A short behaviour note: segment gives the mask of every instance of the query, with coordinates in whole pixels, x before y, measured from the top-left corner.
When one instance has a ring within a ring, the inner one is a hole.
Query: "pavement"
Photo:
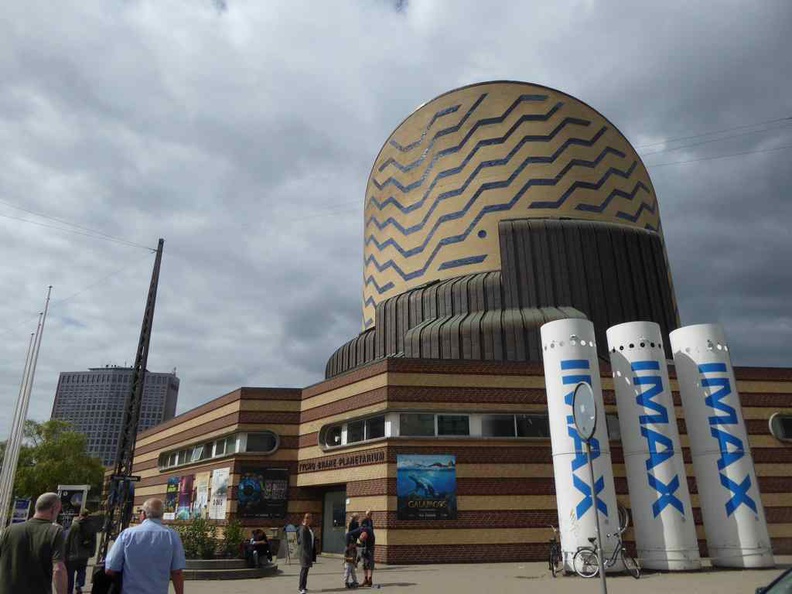
[[[477,564],[434,565],[380,565],[374,573],[374,590],[387,594],[435,593],[446,594],[523,594],[527,592],[583,594],[600,594],[599,580],[567,576],[552,577],[545,563],[483,563]],[[608,577],[607,585],[609,594],[679,594],[683,593],[704,594],[754,593],[756,588],[768,584],[786,568],[792,567],[792,557],[777,557],[778,568],[765,570],[708,570],[686,573],[645,573],[638,581],[627,575]],[[279,575],[255,580],[213,581],[187,581],[185,588],[185,594],[287,594],[295,594],[297,590],[299,565],[286,565],[285,560],[278,560]],[[308,593],[329,592],[346,592],[342,582],[342,565],[340,559],[321,556],[309,573]],[[358,592],[364,594],[372,588],[359,588]],[[358,570],[358,579],[362,581],[362,570]]]

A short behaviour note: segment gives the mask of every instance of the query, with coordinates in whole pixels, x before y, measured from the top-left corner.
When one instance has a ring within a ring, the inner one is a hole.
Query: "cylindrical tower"
[[[638,556],[643,567],[658,570],[695,570],[701,566],[695,527],[664,351],[660,326],[651,322],[628,322],[608,329],[607,334],[630,499]]]
[[[773,566],[774,562],[763,508],[725,335],[718,325],[704,324],[684,327],[671,333],[670,338],[686,421],[699,498],[710,558],[714,566],[748,568]]]
[[[561,544],[567,569],[572,570],[572,559],[579,546],[590,546],[588,539],[596,534],[596,521],[592,500],[592,487],[587,466],[588,462],[584,445],[575,428],[572,405],[574,389],[581,381],[590,384],[594,395],[598,418],[596,429],[591,444],[591,455],[594,468],[594,487],[597,495],[603,544],[606,554],[612,554],[616,540],[606,538],[606,534],[615,532],[618,526],[618,516],[605,413],[602,396],[595,338],[593,325],[589,320],[565,319],[546,323],[541,328],[541,334],[555,482]]]

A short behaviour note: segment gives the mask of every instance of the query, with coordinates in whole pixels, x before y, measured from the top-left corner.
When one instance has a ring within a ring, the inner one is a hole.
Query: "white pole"
[[[32,349],[35,333],[31,333],[25,359],[22,379],[20,386],[8,439],[6,443],[6,448],[2,470],[0,474],[0,529],[4,528],[8,519],[8,507],[13,493],[14,473],[10,473],[10,460],[13,458],[12,453],[14,451],[16,442],[21,435],[18,429],[20,414],[20,407],[26,387],[28,373],[31,362]],[[40,326],[42,313],[40,314],[38,326]]]
[[[18,462],[18,458],[22,440],[24,427],[36,371],[38,357],[49,305],[52,287],[49,286],[44,311],[41,316],[40,322],[34,342],[31,362],[25,380],[25,388],[18,409],[18,421],[13,442],[13,451],[6,453],[4,464],[8,469],[8,477],[5,487],[10,483],[10,488],[5,488],[5,494],[6,504],[2,512],[0,519],[6,520],[8,504],[10,500],[10,490],[12,490]]]

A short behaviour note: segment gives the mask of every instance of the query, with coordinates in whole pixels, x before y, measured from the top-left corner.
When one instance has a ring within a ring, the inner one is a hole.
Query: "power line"
[[[144,249],[148,251],[155,251],[153,248],[111,236],[100,232],[93,232],[89,233],[76,229],[72,229],[31,220],[6,214],[0,213],[0,217],[11,219],[47,228],[50,228],[75,234],[95,239],[99,239],[120,244],[129,247]],[[43,215],[36,215],[39,216],[45,216],[45,218],[54,218]],[[81,226],[73,225],[78,228]]]
[[[743,136],[766,132],[782,128],[784,125],[780,126],[742,132],[721,137],[678,146],[645,153],[641,154],[641,157],[680,150],[701,145],[720,141]],[[791,119],[789,123],[792,123]]]
[[[707,157],[663,163],[647,165],[647,168],[654,168],[673,165],[689,163],[703,161],[720,159],[746,155],[771,152],[792,148],[792,145],[786,145],[767,149],[763,149],[730,154]]]
[[[752,124],[741,125],[729,128],[682,137],[673,138],[637,146],[634,148],[640,149],[678,141],[693,139],[701,137],[719,134],[721,133],[775,123],[784,122],[788,122],[792,120],[792,116],[783,117]]]

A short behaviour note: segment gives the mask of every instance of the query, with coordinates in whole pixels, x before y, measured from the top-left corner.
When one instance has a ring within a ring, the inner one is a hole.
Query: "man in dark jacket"
[[[94,556],[96,549],[96,534],[89,524],[87,511],[82,511],[78,518],[73,521],[66,540],[66,566],[68,573],[68,594],[72,594],[76,584],[76,594],[82,594],[82,589],[85,585],[86,571],[88,560]]]
[[[35,516],[25,523],[15,524],[4,529],[0,535],[0,594],[53,594],[65,594],[67,585],[66,569],[63,560],[64,539],[62,527],[53,523],[57,518],[61,508],[60,497],[55,493],[45,493],[38,498],[35,505]]]
[[[306,513],[303,522],[299,528],[298,534],[299,550],[299,556],[301,568],[299,582],[299,594],[306,594],[307,588],[307,579],[309,570],[316,558],[314,533],[311,527],[312,517],[312,513]]]

